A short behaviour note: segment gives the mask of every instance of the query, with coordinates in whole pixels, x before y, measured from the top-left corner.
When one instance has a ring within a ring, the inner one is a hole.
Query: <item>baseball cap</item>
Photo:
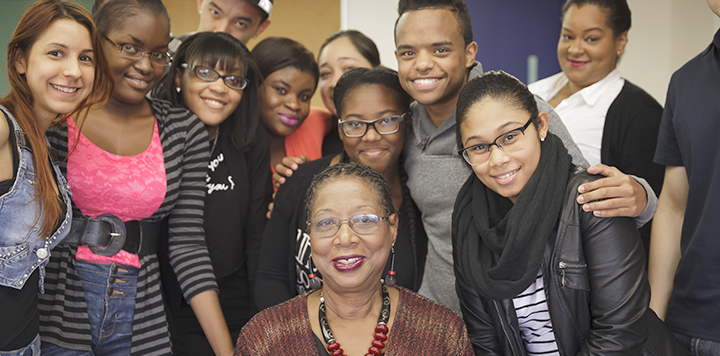
[[[262,10],[269,16],[271,12],[273,5],[273,0],[247,0],[248,2],[253,4],[257,6]]]

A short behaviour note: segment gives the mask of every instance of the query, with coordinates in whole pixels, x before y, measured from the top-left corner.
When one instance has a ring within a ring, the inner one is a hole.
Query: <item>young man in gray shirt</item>
[[[455,107],[461,90],[467,81],[482,74],[482,65],[474,59],[478,45],[472,41],[472,30],[467,9],[462,0],[400,0],[395,31],[396,52],[400,81],[405,90],[416,100],[412,105],[412,133],[407,137],[404,151],[406,155],[405,166],[411,195],[422,212],[422,218],[429,242],[423,281],[419,293],[460,313],[460,306],[456,295],[452,256],[451,215],[458,191],[472,171],[457,153]],[[601,174],[607,177],[581,187],[579,200],[585,211],[592,211],[598,216],[639,216],[637,220],[640,227],[651,218],[657,206],[657,198],[647,182],[641,179],[642,184],[614,168],[600,165],[588,170],[594,174]],[[536,96],[539,110],[547,112],[550,118],[550,131],[561,138],[576,164],[587,167],[587,163],[552,107]]]

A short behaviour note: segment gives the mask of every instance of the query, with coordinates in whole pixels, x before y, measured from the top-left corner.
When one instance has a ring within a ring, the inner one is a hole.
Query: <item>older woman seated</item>
[[[315,355],[431,355],[473,355],[465,327],[461,319],[448,308],[417,295],[401,287],[387,286],[380,278],[397,235],[398,215],[394,207],[390,189],[382,175],[365,165],[339,163],[328,168],[316,176],[307,194],[306,207],[313,262],[323,277],[323,284],[320,290],[298,296],[282,304],[265,310],[253,318],[243,329],[238,339],[235,355],[267,355],[274,354]]]

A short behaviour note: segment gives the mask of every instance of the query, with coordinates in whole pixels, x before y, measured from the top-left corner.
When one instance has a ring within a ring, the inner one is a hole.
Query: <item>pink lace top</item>
[[[81,133],[78,141],[78,129],[72,118],[68,118],[69,143],[70,153],[67,164],[67,178],[73,194],[73,200],[82,213],[93,218],[103,214],[112,214],[124,221],[139,220],[150,217],[161,205],[166,194],[167,185],[164,158],[156,121],[150,144],[144,152],[133,156],[120,156],[105,151],[94,144]],[[96,255],[86,246],[79,246],[76,259],[100,263],[118,263],[141,268],[138,256],[123,250],[111,257]]]

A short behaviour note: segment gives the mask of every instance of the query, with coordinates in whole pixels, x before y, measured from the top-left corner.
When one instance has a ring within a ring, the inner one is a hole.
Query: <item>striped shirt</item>
[[[513,298],[513,302],[524,344],[529,355],[560,355],[555,337],[544,290],[543,277],[539,271],[536,281],[532,284],[523,292],[519,295]]]
[[[172,107],[168,102],[149,99],[157,121],[165,162],[167,189],[165,197],[160,207],[148,220],[156,222],[169,216],[169,259],[187,301],[205,290],[218,290],[206,245],[203,224],[206,167],[209,160],[209,142],[204,125],[195,115],[185,109]],[[46,268],[45,294],[39,296],[41,342],[47,342],[68,349],[92,352],[90,327],[82,284],[74,269],[75,246],[61,245],[53,250],[51,259]],[[172,354],[160,283],[160,272],[157,254],[140,258],[142,267],[139,271],[131,351],[131,355],[167,355]],[[66,175],[67,163],[68,140],[67,123],[57,127],[52,127],[47,134],[49,140],[58,153],[61,168]]]

